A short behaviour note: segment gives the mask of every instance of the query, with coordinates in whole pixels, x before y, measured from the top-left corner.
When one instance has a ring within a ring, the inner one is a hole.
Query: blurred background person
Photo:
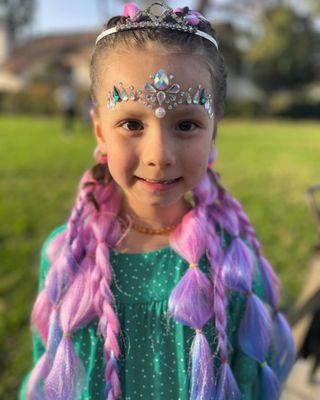
[[[63,120],[63,124],[62,135],[66,136],[70,135],[73,131],[74,122],[76,114],[76,94],[74,89],[72,85],[67,83],[58,87],[55,92],[57,102],[60,109]]]

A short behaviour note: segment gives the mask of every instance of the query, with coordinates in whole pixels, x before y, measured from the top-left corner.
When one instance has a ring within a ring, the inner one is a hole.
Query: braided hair
[[[233,198],[221,184],[219,174],[209,167],[203,178],[192,191],[194,206],[170,235],[169,244],[190,266],[170,294],[167,314],[176,321],[195,330],[195,335],[191,347],[191,359],[192,363],[190,400],[236,400],[242,397],[230,365],[230,352],[228,348],[226,307],[228,302],[227,295],[229,290],[240,292],[246,296],[245,312],[239,326],[238,337],[241,350],[261,365],[261,399],[279,399],[281,384],[286,378],[294,362],[295,349],[288,323],[279,310],[280,282],[268,261],[261,253],[260,244],[248,217],[237,200]],[[74,331],[87,324],[95,318],[99,319],[99,331],[104,341],[103,349],[106,365],[104,373],[105,381],[105,399],[116,400],[121,396],[120,375],[118,361],[120,352],[118,340],[120,327],[111,286],[113,273],[108,250],[121,239],[121,229],[117,218],[121,204],[121,191],[113,179],[106,164],[102,164],[96,151],[96,164],[84,174],[80,182],[74,208],[67,223],[67,229],[56,236],[50,243],[47,254],[51,264],[43,289],[36,298],[30,322],[39,332],[45,345],[45,352],[33,369],[28,384],[27,399],[71,400],[80,395],[84,384],[85,374],[84,366],[76,353],[70,336]],[[92,57],[91,66],[92,99],[95,111],[98,115],[98,107],[96,91],[99,86],[99,67],[101,58],[107,50],[121,46],[143,47],[150,41],[165,45],[169,50],[182,49],[201,55],[207,63],[211,73],[214,92],[214,110],[217,118],[223,117],[223,105],[226,93],[226,72],[222,55],[207,41],[199,36],[162,29],[142,29],[135,31],[126,31],[106,37],[99,42]],[[220,367],[216,372],[208,341],[202,329],[209,320],[213,322],[217,336]],[[257,257],[261,266],[263,282],[266,294],[266,304],[253,293],[252,286],[254,261]],[[226,231],[232,239],[228,248],[223,251],[217,227]],[[200,258],[206,253],[210,266],[210,272],[208,276],[198,268]],[[215,37],[215,32],[207,21],[201,19],[197,28]],[[104,28],[110,28],[127,19],[122,15],[110,19]],[[274,350],[271,365],[266,362],[267,352],[271,345]],[[208,161],[213,162],[217,156],[214,148]],[[185,7],[176,13],[186,15],[190,9]]]

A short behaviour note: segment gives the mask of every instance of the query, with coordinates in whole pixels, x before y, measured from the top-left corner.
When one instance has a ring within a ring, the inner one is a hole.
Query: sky
[[[112,15],[117,15],[122,14],[123,3],[117,1],[103,0],[53,0],[36,0],[37,4],[37,9],[32,29],[32,34],[46,34],[54,32],[80,31],[82,30],[99,29],[102,25],[104,21]],[[191,8],[195,2],[191,0],[186,0],[180,1],[170,0],[166,2],[173,8],[182,4]],[[136,1],[138,5],[141,2]]]
[[[33,25],[29,32],[33,35],[44,35],[57,32],[63,32],[91,30],[99,30],[105,21],[113,15],[122,15],[123,2],[112,0],[48,0],[36,0],[37,8]],[[193,9],[198,2],[195,0],[167,0],[167,4],[173,8],[181,5],[188,6]],[[218,3],[222,3],[226,0],[214,0]],[[320,18],[316,23],[320,30]],[[137,4],[141,4],[140,0],[136,0]],[[295,2],[298,0],[291,0],[290,1]]]

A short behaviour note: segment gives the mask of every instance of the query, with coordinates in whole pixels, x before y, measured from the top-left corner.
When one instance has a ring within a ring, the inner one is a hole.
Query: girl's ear
[[[101,153],[106,153],[107,151],[106,146],[105,139],[103,136],[100,121],[98,117],[96,115],[93,109],[91,109],[90,112],[90,116],[93,124],[94,132],[97,142],[98,145]]]

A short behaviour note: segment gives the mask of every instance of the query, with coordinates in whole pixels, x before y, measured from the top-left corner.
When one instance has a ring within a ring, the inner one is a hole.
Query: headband
[[[111,34],[126,30],[149,28],[156,28],[154,29],[162,28],[194,34],[202,37],[212,42],[218,51],[218,42],[210,35],[197,29],[195,26],[199,24],[200,20],[207,21],[207,19],[200,13],[193,10],[189,10],[189,13],[183,17],[175,13],[184,10],[180,7],[173,10],[164,2],[160,3],[156,1],[144,10],[139,10],[138,6],[134,3],[128,3],[124,5],[124,16],[131,17],[123,23],[119,23],[114,27],[107,29],[100,33],[96,40],[95,45],[103,38]],[[161,15],[156,15],[152,12],[152,8],[156,5],[161,7],[164,9]],[[177,22],[171,23],[165,22],[165,19],[169,16]]]

